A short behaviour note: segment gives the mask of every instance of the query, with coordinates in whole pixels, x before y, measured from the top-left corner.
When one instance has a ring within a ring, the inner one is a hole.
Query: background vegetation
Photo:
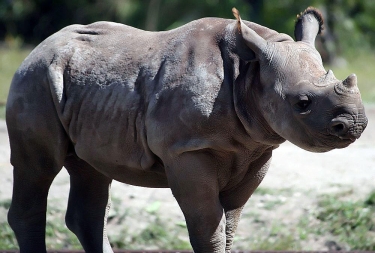
[[[328,68],[332,68],[338,78],[343,79],[353,72],[357,74],[362,97],[367,102],[375,102],[375,73],[374,69],[375,55],[374,51],[375,39],[375,1],[371,0],[209,0],[78,0],[73,1],[63,0],[1,0],[0,5],[0,118],[4,118],[4,106],[13,74],[22,61],[36,44],[65,26],[76,23],[86,24],[100,20],[120,22],[146,30],[166,30],[174,28],[195,19],[207,16],[213,16],[232,19],[231,7],[235,6],[240,10],[243,18],[285,33],[293,35],[295,15],[311,5],[317,7],[322,11],[326,21],[325,33],[317,43],[319,49]],[[259,223],[258,215],[243,213],[255,216],[252,226],[260,226],[269,230],[263,230],[254,238],[242,238],[257,249],[268,250],[298,250],[303,248],[301,242],[315,236],[329,235],[337,241],[345,242],[348,249],[357,250],[375,250],[374,234],[375,228],[375,194],[371,193],[367,198],[357,201],[349,201],[341,196],[323,196],[313,211],[301,218],[297,227],[291,232],[282,225],[277,223],[269,224]],[[137,234],[127,238],[122,237],[124,231],[110,237],[115,246],[133,248],[139,245],[160,243],[159,248],[190,248],[186,238],[175,240],[179,236],[170,232],[186,231],[183,223],[173,224],[169,228],[164,225],[169,222],[159,219],[156,204],[150,209],[144,211],[144,219],[150,219],[149,226]],[[47,232],[47,242],[50,247],[62,248],[69,244],[73,248],[79,248],[78,240],[63,226],[63,213],[58,222],[54,220],[48,221]],[[6,222],[1,222],[0,227],[0,248],[12,249],[17,246],[12,232]],[[273,193],[263,189],[256,194],[269,196],[264,209],[271,210],[274,206],[283,205],[279,193]],[[5,208],[9,207],[9,200],[0,203]],[[48,212],[53,213],[54,209],[50,207]],[[130,211],[122,215],[132,215]],[[282,194],[288,194],[288,190]],[[52,239],[58,237],[58,241]]]
[[[338,194],[326,195],[319,196],[314,206],[309,207],[302,215],[292,218],[296,220],[291,224],[281,220],[269,219],[275,210],[285,208],[287,201],[294,193],[293,189],[282,189],[258,188],[252,197],[256,202],[263,203],[255,208],[245,208],[242,217],[247,218],[246,227],[248,231],[256,231],[256,233],[248,233],[243,237],[235,236],[236,250],[315,250],[311,246],[311,240],[320,245],[322,240],[330,251],[342,250],[347,251],[375,251],[375,191],[362,198],[353,200],[353,189],[347,189]],[[176,221],[163,217],[159,209],[163,203],[157,201],[140,211],[129,208],[119,213],[116,209],[109,218],[108,236],[114,249],[140,249],[191,250],[184,221]],[[64,221],[64,212],[55,207],[52,202],[48,207],[47,213],[46,244],[49,249],[83,249],[76,237],[66,227]],[[17,244],[13,232],[6,222],[0,222],[0,249],[17,249]],[[130,226],[123,225],[118,229],[119,225],[132,219],[145,221],[147,225],[139,230],[135,230]],[[9,208],[10,200],[0,202],[0,207]],[[114,198],[112,200],[120,204],[121,200]],[[306,198],[310,193],[305,192]]]
[[[124,23],[146,30],[164,30],[173,28],[198,18],[209,16],[232,18],[231,8],[235,6],[240,10],[244,19],[250,20],[272,28],[278,31],[292,34],[296,14],[302,11],[308,6],[318,6],[324,14],[326,20],[327,34],[327,39],[333,40],[340,45],[340,52],[351,47],[368,47],[375,42],[375,2],[371,0],[284,0],[277,1],[267,0],[193,0],[186,1],[176,0],[109,0],[105,1],[97,0],[77,0],[73,1],[57,0],[53,1],[47,0],[6,0],[0,2],[0,39],[11,39],[18,38],[28,43],[37,43],[67,25],[75,23],[85,24],[100,20],[106,20]]]
[[[293,35],[294,24],[296,16],[308,6],[315,6],[321,10],[325,19],[325,30],[323,34],[317,41],[317,46],[322,55],[324,62],[335,71],[338,78],[343,79],[354,71],[359,78],[359,84],[365,101],[375,101],[375,86],[371,84],[375,74],[371,67],[375,57],[373,48],[375,41],[375,1],[371,0],[255,0],[191,0],[187,1],[177,0],[109,0],[105,1],[97,0],[77,0],[73,1],[61,0],[2,0],[0,4],[0,107],[5,102],[10,81],[15,70],[23,59],[35,45],[65,26],[76,23],[85,24],[101,20],[105,20],[123,23],[143,29],[150,30],[168,30],[184,24],[192,20],[208,16],[213,16],[232,19],[231,7],[235,6],[240,10],[243,18],[288,34]]]

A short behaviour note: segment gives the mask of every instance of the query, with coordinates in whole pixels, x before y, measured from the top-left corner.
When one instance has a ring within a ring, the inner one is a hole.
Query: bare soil
[[[271,189],[275,192],[280,191],[279,199],[283,204],[273,208],[263,209],[266,199],[274,197],[269,195],[254,195],[248,202],[239,226],[237,246],[246,245],[240,240],[257,231],[249,225],[253,219],[252,214],[256,214],[260,220],[281,222],[292,229],[301,214],[307,212],[315,203],[319,195],[351,190],[353,198],[362,198],[368,193],[375,188],[375,105],[366,105],[366,113],[369,119],[369,123],[367,128],[360,139],[347,148],[335,150],[325,153],[318,154],[305,151],[289,143],[284,144],[274,152],[271,168],[260,187],[264,189]],[[113,207],[110,216],[112,217],[121,216],[122,212],[143,213],[146,209],[151,213],[156,211],[162,220],[167,220],[177,224],[183,223],[184,219],[182,214],[169,189],[151,189],[136,187],[114,182],[112,188]],[[9,162],[10,151],[5,122],[0,120],[0,202],[11,199],[12,187],[12,168]],[[69,190],[69,177],[64,168],[54,181],[50,190],[49,203],[53,204],[54,208],[65,212]],[[123,223],[118,220],[109,224],[109,230],[121,232],[125,226],[128,231],[140,230],[148,224],[138,219],[136,215],[128,215]],[[316,239],[306,243],[306,250],[327,250],[323,243],[326,238]],[[6,219],[6,209],[0,207],[0,222]],[[288,189],[288,194],[280,194]]]

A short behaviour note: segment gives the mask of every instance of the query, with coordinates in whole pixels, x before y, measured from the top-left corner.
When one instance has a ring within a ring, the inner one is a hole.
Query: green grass
[[[0,47],[0,105],[5,103],[8,93],[11,81],[13,76],[15,72],[22,62],[30,52],[30,49],[17,48],[9,47]]]
[[[12,78],[15,72],[22,62],[31,51],[31,49],[27,48],[23,48],[3,46],[2,47],[0,43],[0,118],[5,118],[5,106]]]
[[[18,248],[18,245],[14,234],[7,222],[0,222],[0,249],[3,250],[13,250]]]
[[[288,196],[292,194],[293,193],[293,189],[288,188],[274,189],[260,186],[260,187],[257,188],[254,193],[256,195],[263,195],[261,196],[268,195],[286,195]]]
[[[375,191],[372,191],[366,199],[358,201],[342,200],[336,196],[326,196],[322,197],[318,204],[319,208],[316,217],[320,222],[319,229],[316,230],[317,233],[328,233],[336,237],[339,241],[348,245],[351,250],[360,250],[375,251]]]
[[[243,250],[250,250],[248,249],[257,250],[302,250],[301,239],[298,234],[296,230],[286,226],[278,221],[274,221],[269,228],[266,228],[262,231],[257,231],[256,235],[249,240],[249,244],[248,248]]]
[[[124,212],[117,210],[116,205],[121,205],[121,202],[114,198],[114,211],[115,215],[109,219],[109,228],[113,223],[117,224],[121,221],[124,225],[120,231],[112,231],[108,228],[108,238],[113,248],[122,249],[155,249],[178,250],[191,250],[191,246],[187,234],[187,230],[185,224],[178,221],[173,221],[167,218],[161,217],[159,208],[164,204],[160,201],[156,201],[152,203],[143,210],[133,210],[129,208]],[[145,226],[136,230],[126,223],[131,220],[136,220],[144,222]]]
[[[248,222],[246,235],[241,238],[235,237],[235,246],[242,245],[238,250],[313,250],[305,247],[307,240],[320,241],[320,243],[336,243],[344,250],[375,251],[375,190],[361,200],[353,200],[353,193],[347,192],[331,195],[324,195],[317,198],[316,205],[311,207],[299,217],[292,217],[297,222],[291,223],[286,223],[282,220],[269,219],[267,214],[276,211],[257,207],[256,212],[252,214],[253,220]],[[187,235],[186,227],[177,222],[161,216],[158,207],[160,202],[156,202],[141,211],[129,209],[125,212],[118,213],[108,222],[119,226],[120,230],[108,229],[110,242],[114,248],[141,249],[159,249],[182,250],[186,249],[191,250]],[[59,249],[82,249],[76,237],[64,226],[64,212],[49,205],[46,232],[46,240],[48,248]],[[17,244],[13,232],[6,222],[0,222],[0,249],[17,249]],[[133,227],[127,224],[129,220],[141,220],[145,222],[145,226],[135,231]],[[278,193],[264,188],[261,192],[273,193],[275,198],[279,197]],[[0,207],[5,208],[9,206],[9,201],[3,201]],[[260,215],[266,216],[259,220]]]
[[[245,207],[243,216],[246,220],[247,234],[236,235],[235,244],[241,250],[315,250],[326,245],[328,251],[328,245],[339,247],[344,250],[375,251],[375,190],[368,195],[359,200],[352,189],[344,189],[340,193],[315,197],[316,200],[314,206],[306,206],[303,211],[298,214],[289,209],[288,205],[288,201],[273,204],[275,199],[284,198],[291,199],[293,191],[287,189],[276,191],[272,189],[261,187],[255,193],[253,197],[253,203],[257,203],[257,207],[251,206]],[[279,220],[270,218],[274,212],[279,212]],[[285,219],[280,217],[280,212],[285,214]],[[306,198],[312,198],[307,192]],[[313,246],[311,242],[315,242],[317,247]],[[269,209],[269,204],[273,205]]]
[[[187,237],[183,236],[187,234],[186,228],[179,226],[179,224],[174,224],[170,221],[164,220],[155,214],[151,214],[150,216],[143,219],[148,221],[147,226],[140,231],[134,233],[131,228],[127,226],[118,233],[110,233],[109,238],[111,245],[116,249],[148,249],[183,250],[191,250],[191,246]]]

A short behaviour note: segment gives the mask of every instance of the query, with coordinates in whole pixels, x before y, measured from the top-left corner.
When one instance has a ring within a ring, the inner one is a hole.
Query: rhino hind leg
[[[110,246],[106,233],[106,222],[110,204],[110,191],[111,179],[98,172],[90,165],[73,154],[67,157],[64,165],[70,174],[70,190],[66,220],[67,227],[77,236],[86,252],[111,253],[113,252]]]
[[[8,214],[8,221],[16,236],[21,252],[46,252],[45,237],[46,216],[47,198],[49,188],[56,174],[52,173],[45,175],[41,175],[39,171],[34,170],[31,166],[28,167],[24,166],[14,166],[14,172],[13,195],[11,205]],[[25,173],[28,169],[30,170],[26,173]]]
[[[61,169],[66,155],[68,144],[68,139],[59,121],[56,113],[53,109],[53,102],[48,96],[42,96],[48,94],[41,86],[36,89],[34,84],[24,80],[17,81],[17,76],[13,82],[7,104],[6,120],[8,131],[11,150],[11,163],[13,166],[13,193],[11,205],[8,214],[8,221],[16,236],[21,252],[46,252],[45,237],[47,197],[50,185],[55,177]],[[42,95],[39,98],[35,92],[41,91]],[[33,80],[26,76],[26,79]]]

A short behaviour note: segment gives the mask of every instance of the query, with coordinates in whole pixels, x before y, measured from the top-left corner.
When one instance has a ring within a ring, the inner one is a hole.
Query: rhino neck
[[[259,65],[257,62],[247,63],[241,61],[239,65],[239,73],[234,82],[233,89],[234,105],[237,116],[241,122],[249,136],[255,141],[261,143],[269,145],[278,145],[284,142],[286,140],[278,135],[268,124],[266,120],[262,115],[262,111],[258,104],[258,97],[256,94],[256,86],[260,84],[259,77]]]

